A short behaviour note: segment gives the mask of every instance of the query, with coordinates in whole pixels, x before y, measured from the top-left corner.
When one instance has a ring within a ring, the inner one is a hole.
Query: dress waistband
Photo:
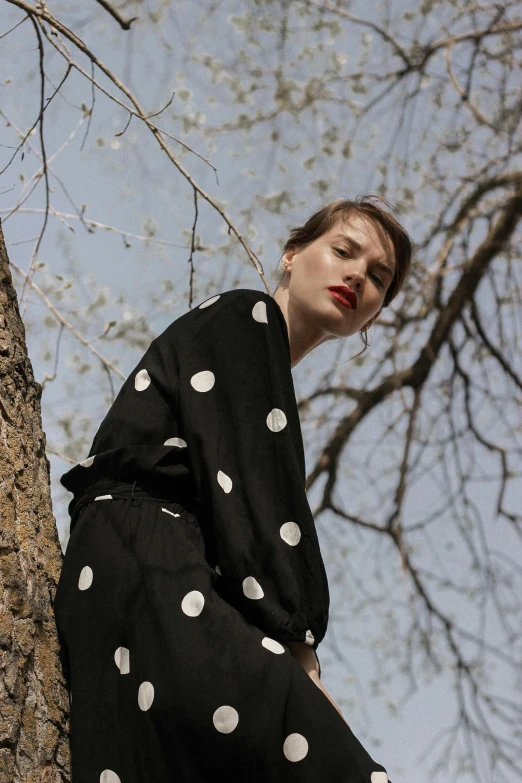
[[[107,500],[121,498],[127,498],[137,500],[143,500],[161,503],[169,505],[170,509],[184,517],[188,522],[197,522],[196,517],[188,512],[183,506],[172,498],[161,496],[152,490],[141,487],[137,483],[117,482],[111,479],[96,481],[87,488],[78,499],[73,501],[70,508],[71,526],[71,531],[79,512],[87,503],[98,500]]]

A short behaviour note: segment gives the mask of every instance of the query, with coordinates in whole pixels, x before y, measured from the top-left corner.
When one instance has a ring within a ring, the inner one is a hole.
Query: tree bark
[[[50,497],[50,467],[46,455],[41,416],[41,386],[35,381],[26,346],[25,331],[12,281],[2,229],[0,224],[0,605],[0,783],[64,783],[70,779],[69,740],[69,699],[66,680],[61,666],[53,603],[62,563],[62,555]]]

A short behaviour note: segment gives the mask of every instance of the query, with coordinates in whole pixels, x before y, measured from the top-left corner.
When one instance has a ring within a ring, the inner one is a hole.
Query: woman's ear
[[[281,262],[284,268],[287,269],[298,249],[294,246],[286,250],[282,255]]]
[[[369,329],[377,319],[382,311],[381,307],[378,312],[361,328],[360,332],[365,332],[369,330]]]

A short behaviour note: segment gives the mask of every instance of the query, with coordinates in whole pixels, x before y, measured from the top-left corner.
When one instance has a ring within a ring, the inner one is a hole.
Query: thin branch
[[[516,20],[509,23],[494,25],[485,29],[471,31],[467,33],[457,34],[440,40],[435,42],[429,46],[429,56],[439,49],[452,45],[468,41],[480,39],[494,35],[501,35],[507,33],[515,32],[522,29],[522,20]]]
[[[84,136],[82,143],[80,147],[80,152],[82,152],[88,136],[91,125],[93,115],[94,111],[95,101],[94,73],[94,65],[91,61],[91,91],[92,101],[90,109],[87,109],[83,112],[88,114],[88,121]]]
[[[124,382],[126,378],[121,371],[94,348],[89,341],[80,334],[64,317],[55,307],[42,290],[31,280],[28,284],[40,297],[51,311],[59,323],[69,329],[76,338],[92,353],[102,362],[102,365],[119,376]],[[27,279],[27,274],[10,259],[9,263],[22,278]]]
[[[22,140],[19,144],[8,163],[0,171],[0,177],[8,169],[16,155],[23,146],[25,142],[39,121],[41,115],[41,111],[33,124],[23,136]],[[45,108],[46,109],[64,83],[71,70],[71,66],[68,64],[65,75],[51,97],[47,101]],[[1,115],[5,117],[5,115],[0,111]]]
[[[451,67],[451,58],[452,44],[449,44],[445,51],[445,61],[448,75],[451,83],[463,102],[467,105],[479,123],[485,125],[491,129],[496,133],[506,133],[506,132],[496,127],[484,116],[459,84]]]
[[[104,8],[119,24],[123,30],[129,30],[133,21],[139,18],[137,17],[133,17],[128,19],[124,19],[108,0],[96,0],[96,2]]]
[[[18,27],[24,23],[28,18],[29,20],[29,15],[27,15],[17,23],[11,28],[4,33],[0,34],[0,40],[5,37],[9,35],[11,33]]]
[[[58,451],[49,447],[50,446],[46,446],[46,453],[51,455],[56,456],[69,463],[75,465],[77,464],[77,461],[70,458]]]
[[[64,324],[60,323],[57,339],[55,351],[55,358],[52,375],[45,374],[41,384],[42,389],[44,389],[47,383],[52,382],[56,379],[58,369],[60,348],[61,344],[61,340],[63,333],[64,328]]]
[[[65,142],[47,160],[47,170],[53,175],[60,185],[67,199],[75,210],[78,217],[88,231],[88,227],[83,219],[83,212],[77,206],[68,191],[63,181],[50,164],[66,147],[73,139],[78,129],[84,121],[86,115],[84,114],[73,131],[69,135]],[[34,178],[34,185],[26,194],[15,206],[7,210],[1,210],[7,213],[4,223],[15,213],[19,211],[26,211],[43,212],[43,210],[25,210],[21,209],[21,205],[27,201],[39,182],[43,174],[43,167],[30,177],[29,185]],[[12,126],[17,134],[21,137],[24,135],[11,119],[0,109],[0,115],[6,119],[8,126]],[[29,142],[26,142],[36,157],[41,158],[39,151]],[[57,216],[61,215],[50,206],[50,211]]]
[[[39,126],[40,139],[43,167],[43,174],[45,181],[45,200],[46,204],[43,225],[32,255],[27,277],[25,278],[20,297],[20,305],[22,304],[27,282],[31,283],[36,267],[38,253],[48,221],[50,200],[49,195],[49,180],[47,166],[47,158],[45,148],[43,125],[44,123],[45,99],[44,51],[42,38],[38,25],[32,16],[31,21],[35,30],[38,42],[39,56],[40,80],[40,105]],[[30,288],[28,288],[25,302],[22,314],[22,320],[25,314],[29,300]],[[69,72],[68,68],[64,81]]]
[[[198,210],[197,191],[194,189],[194,220],[191,233],[191,241],[190,256],[188,262],[190,265],[189,290],[189,308],[192,308],[193,296],[194,268],[193,258],[196,247],[195,241],[198,216]]]
[[[112,232],[125,238],[148,242],[155,244],[185,249],[186,245],[181,245],[167,240],[163,240],[147,236],[134,234],[128,231],[118,229],[112,226],[90,218],[86,218],[84,212],[79,215],[56,211],[51,205],[50,212],[51,216],[54,216],[64,220],[80,220],[92,234],[92,228],[100,228]],[[45,210],[37,208],[22,208],[18,210],[20,213],[41,214]],[[0,214],[6,213],[10,213],[11,209],[0,209]],[[19,242],[25,242],[30,240],[22,240]],[[17,243],[13,241],[12,245]]]
[[[407,53],[398,43],[386,30],[375,23],[355,16],[344,9],[339,8],[326,2],[318,2],[318,0],[306,0],[306,2],[322,11],[329,11],[356,24],[366,27],[376,32],[386,41],[390,43],[396,55],[400,57],[408,70],[412,70],[414,66]]]
[[[479,29],[446,37],[424,46],[421,57],[416,53],[408,53],[387,30],[371,21],[359,18],[345,10],[325,2],[320,2],[316,0],[306,0],[307,4],[313,5],[321,11],[328,11],[340,17],[345,18],[354,23],[371,29],[378,34],[381,38],[392,46],[394,53],[403,60],[405,68],[395,76],[403,76],[413,71],[423,71],[429,59],[441,49],[465,42],[478,40],[495,35],[500,35],[518,31],[522,29],[522,20],[516,20],[507,23],[491,25],[484,29]]]
[[[520,378],[512,367],[511,367],[503,356],[499,349],[496,348],[489,339],[485,331],[481,320],[476,303],[473,298],[470,303],[471,316],[480,337],[493,357],[495,358],[502,368],[518,387],[518,388],[522,390],[522,378]]]

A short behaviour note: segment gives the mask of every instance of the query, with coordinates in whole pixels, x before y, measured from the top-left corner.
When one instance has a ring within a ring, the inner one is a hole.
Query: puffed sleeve
[[[179,354],[179,412],[206,527],[210,528],[220,585],[230,602],[261,630],[280,643],[304,642],[316,649],[325,634],[328,620],[329,596],[327,579],[313,517],[305,491],[305,461],[302,435],[291,370],[290,351],[286,323],[279,305],[266,293],[245,289],[212,305],[216,310]]]

